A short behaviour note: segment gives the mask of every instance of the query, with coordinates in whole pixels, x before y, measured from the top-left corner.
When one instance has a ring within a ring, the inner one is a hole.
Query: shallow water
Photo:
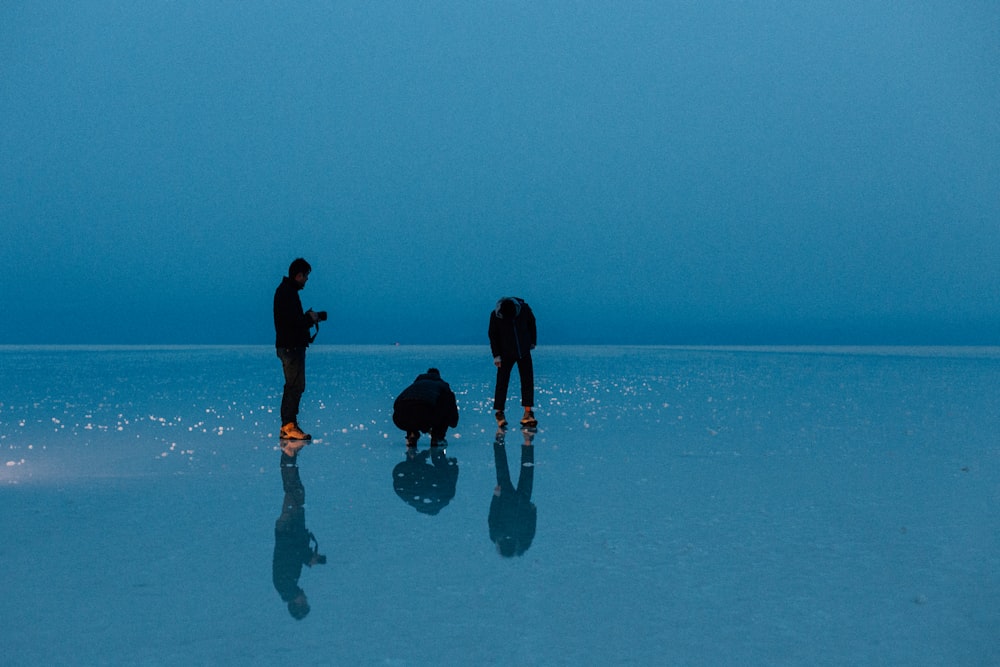
[[[535,357],[539,428],[531,440],[533,467],[521,466],[525,434],[512,427],[498,449],[491,411],[493,368],[487,349],[478,347],[318,347],[311,350],[300,423],[317,438],[297,456],[305,523],[327,561],[303,569],[297,583],[308,595],[309,614],[295,621],[274,586],[275,523],[286,509],[277,439],[280,368],[271,348],[0,348],[0,474],[5,664],[269,664],[305,661],[333,664],[996,664],[1000,659],[998,526],[1000,349],[723,349],[604,347],[538,348]],[[392,398],[430,365],[437,366],[458,395],[461,418],[444,451],[431,453],[425,436],[409,464],[402,435],[390,422]],[[531,495],[501,523],[522,554],[505,558],[491,538],[490,513],[498,480],[497,454],[505,454],[512,487],[530,470]],[[425,483],[420,503],[396,493],[400,470]]]

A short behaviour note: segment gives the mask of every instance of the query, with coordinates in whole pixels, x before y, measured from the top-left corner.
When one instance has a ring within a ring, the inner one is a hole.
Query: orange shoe
[[[311,435],[304,433],[299,427],[296,422],[290,422],[281,427],[280,438],[286,440],[311,440]]]
[[[300,450],[310,443],[309,441],[297,440],[289,440],[281,442],[280,447],[283,454],[294,459]]]

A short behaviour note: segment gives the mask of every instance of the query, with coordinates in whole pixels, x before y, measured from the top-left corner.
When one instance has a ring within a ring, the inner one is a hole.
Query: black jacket
[[[455,496],[459,469],[457,459],[447,457],[443,448],[436,447],[416,454],[408,452],[405,460],[396,465],[392,473],[394,490],[400,498],[423,514],[437,515]]]
[[[445,424],[451,427],[457,426],[459,419],[456,398],[448,383],[443,380],[438,373],[429,372],[418,375],[414,382],[401,392],[394,403],[394,411],[401,402],[415,402],[426,406],[431,424]]]
[[[491,502],[488,519],[490,539],[496,544],[501,555],[506,557],[521,556],[530,547],[536,533],[537,517],[537,508],[531,501],[533,486],[534,462],[534,448],[529,446],[521,446],[521,463],[517,486],[513,486],[508,466],[506,452],[502,439],[498,437],[494,445],[495,466],[499,491],[495,491]]]
[[[275,545],[273,555],[272,575],[274,587],[283,601],[287,602],[293,599],[303,591],[298,585],[303,565],[310,563],[313,553],[310,547],[311,533],[306,529],[304,508],[305,492],[296,466],[282,466],[281,472],[285,493],[281,514],[275,524]]]
[[[491,312],[488,333],[491,349],[493,356],[506,360],[516,360],[529,355],[536,344],[536,325],[535,318],[531,309],[525,301],[516,297],[503,297],[497,303],[495,309]],[[513,302],[514,308],[514,314],[512,318],[501,315],[501,310],[505,301]]]
[[[307,347],[310,342],[310,327],[312,323],[312,318],[304,313],[298,292],[302,288],[294,279],[286,276],[276,290],[274,296],[273,311],[276,340],[275,344],[277,348],[288,348]]]

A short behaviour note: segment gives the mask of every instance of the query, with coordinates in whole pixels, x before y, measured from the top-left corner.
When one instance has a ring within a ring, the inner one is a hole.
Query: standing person
[[[395,425],[406,433],[406,442],[408,447],[415,447],[421,432],[431,433],[431,446],[443,445],[448,427],[456,427],[459,420],[456,398],[448,383],[441,378],[440,373],[437,368],[429,368],[427,372],[417,376],[413,383],[403,390],[394,402],[392,419]]]
[[[505,445],[505,430],[497,429],[494,445],[495,466],[497,482],[493,493],[488,518],[489,534],[501,557],[521,556],[530,546],[535,536],[537,521],[537,509],[531,498],[533,488],[534,466],[533,429],[523,428],[524,441],[521,448],[521,462],[517,485],[513,485],[508,463]]]
[[[318,322],[327,319],[326,311],[317,312],[310,309],[304,313],[298,292],[305,287],[311,272],[311,265],[304,258],[297,258],[290,264],[287,276],[283,278],[274,295],[273,308],[277,356],[281,361],[285,380],[280,410],[282,423],[280,438],[288,440],[310,440],[311,436],[303,432],[297,424],[297,418],[301,397],[305,389],[305,363],[306,349],[316,335],[310,335],[311,326],[316,325],[318,334]]]
[[[310,567],[327,562],[326,556],[319,553],[318,543],[313,533],[306,528],[304,507],[305,493],[295,458],[283,453],[280,460],[281,475],[284,493],[280,516],[275,523],[275,542],[272,564],[272,580],[274,587],[287,606],[289,613],[297,620],[303,619],[310,611],[308,599],[299,582],[303,565]]]
[[[525,411],[520,421],[522,426],[533,427],[538,424],[533,412],[534,392],[533,366],[531,351],[536,346],[536,322],[532,310],[524,300],[517,297],[502,297],[498,301],[490,317],[488,334],[495,365],[497,370],[494,402],[495,416],[499,427],[503,429],[507,424],[504,412],[510,377],[515,363],[518,368],[521,392],[521,403]]]

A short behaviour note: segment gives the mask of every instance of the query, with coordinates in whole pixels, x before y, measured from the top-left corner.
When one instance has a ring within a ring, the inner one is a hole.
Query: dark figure
[[[304,505],[305,495],[295,458],[282,453],[280,462],[284,496],[281,513],[275,524],[275,543],[272,566],[272,582],[282,600],[286,602],[290,614],[299,621],[309,613],[310,607],[305,593],[298,585],[303,564],[310,567],[316,564],[326,564],[326,557],[320,554],[315,537],[306,527]]]
[[[455,495],[459,470],[456,458],[447,458],[445,449],[437,447],[418,453],[414,447],[407,447],[405,460],[396,465],[392,472],[394,490],[399,497],[418,511],[425,514],[435,515],[450,502]]]
[[[498,553],[504,557],[521,556],[530,547],[536,531],[537,509],[531,501],[534,467],[533,431],[527,428],[522,430],[524,442],[521,448],[521,465],[516,489],[513,485],[508,467],[505,444],[505,431],[501,429],[497,431],[494,448],[497,482],[492,499],[488,518],[490,538],[496,545]]]
[[[315,337],[310,328],[315,325],[318,333],[318,322],[327,319],[326,311],[316,312],[310,309],[304,313],[298,292],[305,287],[312,269],[305,259],[297,258],[290,265],[287,276],[283,278],[274,295],[273,310],[277,356],[281,361],[285,380],[280,410],[282,423],[280,437],[289,440],[310,440],[311,436],[300,429],[297,422],[301,397],[305,389],[305,367],[306,349]]]
[[[459,417],[455,396],[447,382],[442,379],[437,368],[430,368],[427,372],[418,376],[395,400],[393,408],[393,422],[397,427],[406,432],[406,444],[411,447],[415,447],[421,432],[431,434],[432,446],[443,445],[448,427],[457,427]]]
[[[522,299],[515,297],[503,297],[497,303],[490,317],[488,334],[495,365],[497,369],[494,404],[498,426],[503,429],[507,424],[504,412],[511,372],[517,364],[521,387],[521,403],[525,412],[520,422],[522,426],[534,427],[538,424],[533,412],[534,394],[533,364],[531,354],[536,345],[536,322],[531,308]]]

